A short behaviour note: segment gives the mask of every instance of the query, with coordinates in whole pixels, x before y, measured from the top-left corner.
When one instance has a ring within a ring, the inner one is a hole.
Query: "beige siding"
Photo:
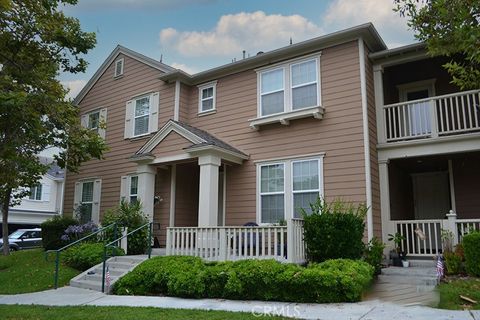
[[[182,154],[186,153],[183,150],[183,149],[192,145],[192,142],[186,139],[182,136],[177,133],[172,131],[152,150],[152,154],[153,154],[157,157],[164,157]]]
[[[179,121],[183,122],[187,122],[188,114],[188,107],[189,98],[191,94],[192,88],[184,84],[181,84],[180,95],[180,101],[179,106],[180,104],[179,115]]]
[[[177,164],[176,195],[175,226],[182,227],[193,226],[197,226],[198,221],[199,179],[199,168],[196,162],[194,163]]]
[[[227,169],[226,224],[235,225],[256,220],[256,171],[254,161],[275,158],[325,152],[324,165],[324,179],[325,195],[328,200],[338,197],[357,202],[366,202],[362,115],[360,84],[358,45],[357,41],[323,50],[321,57],[321,99],[326,112],[323,121],[311,118],[292,121],[289,126],[274,124],[263,127],[258,131],[254,131],[248,127],[248,120],[257,116],[257,77],[254,69],[219,79],[217,85],[217,110],[215,114],[201,117],[197,117],[197,108],[198,90],[192,89],[190,98],[188,120],[190,124],[207,131],[250,155],[250,160],[239,166],[232,166]]]
[[[365,57],[366,78],[367,100],[367,112],[368,116],[369,138],[371,177],[372,199],[373,232],[375,236],[381,239],[382,235],[381,210],[380,205],[380,195],[379,172],[377,146],[376,114],[374,89],[373,68],[371,61],[368,58],[369,51],[366,48]]]
[[[119,56],[125,58],[124,75],[118,79],[113,79],[114,69],[112,63],[80,103],[81,114],[100,107],[107,107],[107,122],[106,139],[109,149],[105,154],[105,160],[100,161],[96,160],[90,161],[81,166],[79,174],[67,173],[64,208],[66,214],[72,212],[75,180],[93,177],[102,178],[101,206],[100,211],[102,216],[105,210],[118,204],[120,197],[120,184],[121,176],[136,171],[136,164],[127,160],[133,154],[148,140],[149,136],[138,139],[124,140],[124,126],[126,102],[134,97],[147,92],[160,92],[159,128],[173,116],[174,84],[166,84],[159,80],[160,71],[139,62],[127,56]]]

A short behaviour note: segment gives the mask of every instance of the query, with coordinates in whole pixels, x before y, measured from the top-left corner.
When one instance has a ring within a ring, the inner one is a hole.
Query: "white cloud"
[[[86,80],[73,80],[71,81],[63,81],[61,82],[64,87],[70,90],[67,95],[67,99],[68,98],[74,99],[77,95],[80,92],[87,82]]]
[[[321,29],[318,25],[299,15],[267,15],[261,11],[250,13],[244,12],[222,16],[213,30],[209,31],[179,31],[172,28],[163,29],[160,33],[160,41],[163,47],[172,47],[182,55],[191,57],[202,56],[240,56],[244,50],[251,54],[255,54],[260,50],[264,51],[288,45],[290,37],[296,42],[317,36],[321,33]]]
[[[196,67],[191,67],[187,65],[186,64],[173,62],[174,63],[168,64],[172,67],[176,69],[181,69],[181,70],[186,72],[190,74],[194,74],[198,72],[198,69],[194,68]]]
[[[414,42],[413,32],[408,29],[407,24],[407,20],[392,10],[394,5],[392,0],[333,0],[322,18],[322,26],[327,32],[331,32],[369,22],[372,22],[379,32],[382,37],[389,47],[393,47],[408,44]]]

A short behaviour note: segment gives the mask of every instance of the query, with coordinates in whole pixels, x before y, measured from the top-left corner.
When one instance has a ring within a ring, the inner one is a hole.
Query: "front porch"
[[[398,159],[394,159],[382,164],[384,168],[383,175],[387,174],[388,185],[383,185],[382,212],[383,242],[387,242],[389,235],[398,233],[404,237],[400,248],[410,257],[431,257],[442,253],[446,246],[460,243],[463,235],[473,230],[480,230],[480,190],[478,182],[480,178],[480,171],[478,165],[480,161],[480,152],[473,152],[434,156],[426,156]]]

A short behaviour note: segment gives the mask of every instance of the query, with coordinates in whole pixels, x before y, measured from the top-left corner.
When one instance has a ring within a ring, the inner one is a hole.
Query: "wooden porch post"
[[[287,222],[287,261],[291,263],[295,263],[294,255],[295,255],[294,251],[295,245],[294,240],[294,236],[293,231],[294,233],[293,223],[292,219],[288,219]]]
[[[453,238],[452,245],[454,246],[458,244],[458,230],[456,224],[457,217],[456,213],[452,210],[451,209],[447,215],[446,228],[446,229],[453,233]]]

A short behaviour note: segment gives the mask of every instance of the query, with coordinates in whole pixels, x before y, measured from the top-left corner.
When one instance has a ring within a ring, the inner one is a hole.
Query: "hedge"
[[[104,243],[84,243],[75,245],[68,249],[63,253],[63,262],[67,265],[77,270],[84,271],[102,262],[103,261],[104,247]],[[115,249],[115,256],[124,255],[123,249],[118,248],[112,248],[110,247],[107,253],[110,257]]]
[[[247,260],[232,262],[205,263],[198,257],[171,256],[167,257],[156,257],[145,261],[114,284],[114,293],[121,295],[163,295],[190,298],[213,298],[320,303],[341,302],[354,302],[360,300],[363,292],[367,289],[373,278],[374,268],[365,262],[345,259],[332,260],[303,267],[293,264],[286,264],[271,260]]]
[[[41,224],[42,244],[45,250],[52,250],[59,249],[69,243],[61,239],[64,234],[65,230],[72,225],[78,225],[78,221],[76,219],[66,216],[54,216],[54,217],[46,221]]]
[[[480,276],[480,232],[473,232],[468,234],[464,236],[462,241],[463,245],[464,254],[465,260],[465,268],[468,274],[475,276]]]

